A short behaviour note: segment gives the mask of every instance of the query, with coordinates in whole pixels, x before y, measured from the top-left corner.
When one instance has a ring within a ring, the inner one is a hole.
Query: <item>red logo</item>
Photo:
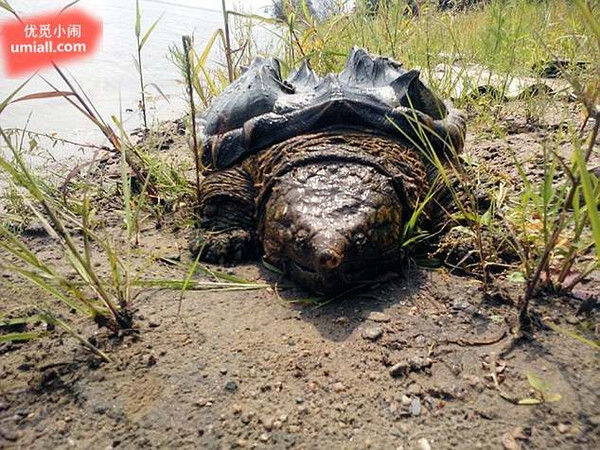
[[[21,22],[13,20],[0,24],[0,47],[2,51],[6,74],[10,77],[22,76],[50,66],[54,63],[60,63],[74,61],[90,55],[96,50],[102,34],[102,23],[81,9],[71,9],[62,13],[47,14],[23,18]]]

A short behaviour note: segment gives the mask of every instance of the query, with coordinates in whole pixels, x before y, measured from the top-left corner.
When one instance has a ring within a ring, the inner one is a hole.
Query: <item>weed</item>
[[[152,33],[164,14],[159,17],[144,33],[142,33],[141,24],[142,14],[139,0],[136,0],[136,10],[135,33],[137,45],[137,52],[136,69],[139,76],[141,99],[141,107],[144,129],[148,129],[146,98],[146,86],[144,82],[144,78],[142,56],[142,51]]]

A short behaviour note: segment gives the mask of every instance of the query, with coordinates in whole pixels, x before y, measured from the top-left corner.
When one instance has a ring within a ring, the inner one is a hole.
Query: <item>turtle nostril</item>
[[[342,261],[342,257],[336,252],[330,249],[322,251],[319,256],[318,261],[320,266],[327,269],[335,269],[340,265]]]

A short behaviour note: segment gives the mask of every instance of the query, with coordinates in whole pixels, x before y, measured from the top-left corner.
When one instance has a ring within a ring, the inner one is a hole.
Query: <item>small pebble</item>
[[[395,377],[404,376],[407,374],[409,369],[409,365],[405,362],[401,362],[392,366],[389,372],[391,376]]]
[[[371,341],[375,341],[379,339],[383,334],[383,330],[382,327],[376,326],[372,327],[369,327],[364,330],[362,334],[363,338]]]
[[[413,417],[418,417],[421,413],[421,403],[419,398],[417,397],[416,397],[412,399],[410,407],[410,412]]]
[[[265,418],[264,417],[261,421],[266,431],[270,432],[273,430],[275,421],[274,420],[273,418],[269,417]]]
[[[426,438],[422,438],[418,441],[418,445],[421,450],[431,450],[431,446],[430,444]]]
[[[147,355],[147,356],[145,359],[145,364],[147,367],[151,367],[157,364],[157,360],[154,354],[150,353],[152,354]]]
[[[332,388],[334,392],[339,393],[344,392],[346,389],[345,385],[342,383],[340,382],[333,384]]]
[[[212,406],[213,402],[212,399],[200,399],[195,402],[196,406],[201,407],[205,407]]]
[[[230,393],[233,393],[237,391],[238,389],[238,384],[233,381],[228,381],[225,386],[225,390]]]
[[[418,384],[414,383],[407,387],[407,395],[420,395],[422,391],[421,387]]]
[[[375,312],[371,312],[367,317],[367,321],[368,320],[381,323],[389,322],[391,320],[390,319],[386,314],[382,312],[374,311]]]
[[[501,441],[502,445],[505,450],[520,450],[520,446],[515,439],[513,435],[509,432],[506,432],[502,437]]]

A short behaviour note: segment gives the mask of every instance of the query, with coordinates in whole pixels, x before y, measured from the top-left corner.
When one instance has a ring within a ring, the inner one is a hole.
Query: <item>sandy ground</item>
[[[0,345],[0,448],[347,448],[351,449],[528,448],[598,448],[600,419],[598,351],[564,334],[549,329],[548,323],[597,341],[599,328],[597,310],[577,315],[582,300],[542,294],[533,304],[534,332],[531,338],[507,352],[516,313],[514,303],[523,287],[500,279],[501,290],[494,296],[484,296],[480,281],[450,274],[447,269],[431,270],[407,266],[403,274],[321,307],[294,305],[288,301],[308,296],[297,289],[214,293],[187,291],[178,316],[179,291],[141,290],[135,299],[135,331],[117,339],[80,321],[78,330],[111,354],[116,363],[103,363],[61,334],[26,344]],[[529,126],[516,107],[502,122],[509,132],[504,139],[479,133],[469,135],[467,149],[477,161],[509,180],[516,180],[509,148],[517,149],[528,170],[535,175],[543,143],[561,126],[555,115],[540,125]],[[139,254],[187,258],[185,230],[158,229],[150,221],[142,231]],[[0,300],[9,310],[40,294],[9,273],[0,273]],[[527,379],[531,373],[548,384],[546,399],[560,395],[560,400],[531,406],[513,404],[517,400],[538,396]],[[256,263],[229,269],[234,273],[251,280],[283,282]],[[45,257],[58,262],[62,257],[43,234],[28,233],[27,241]],[[156,260],[146,268],[146,276],[185,278],[185,271]],[[586,292],[598,292],[597,279],[581,287]]]

